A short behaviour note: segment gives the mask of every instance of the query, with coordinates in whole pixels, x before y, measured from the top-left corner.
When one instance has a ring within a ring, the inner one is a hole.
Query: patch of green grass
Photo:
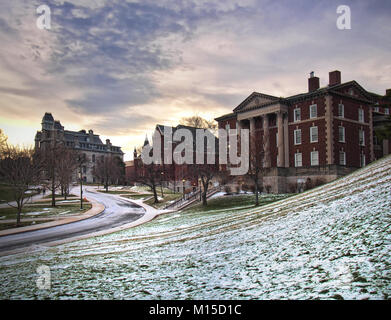
[[[238,195],[227,195],[215,198],[208,199],[207,206],[204,206],[200,203],[191,207],[184,209],[184,212],[208,212],[216,210],[238,208],[250,208],[255,206],[255,194],[240,194]],[[270,203],[290,197],[292,195],[284,194],[259,194],[259,206],[265,205]]]
[[[0,184],[0,203],[2,203],[14,201],[14,195],[12,187],[2,184]],[[36,191],[32,191],[32,193],[26,194],[25,197],[30,197],[38,193]]]
[[[107,193],[105,189],[99,189],[101,190],[97,190],[97,191],[102,193],[118,195],[119,194],[127,194],[131,195],[134,194],[138,194],[138,193],[127,190],[109,190]]]
[[[55,198],[58,199],[64,199],[64,196],[60,194],[55,194]],[[52,198],[52,194],[50,193],[46,195],[42,198],[45,199],[50,199]],[[70,194],[71,195],[67,195],[67,198],[77,197],[76,195]]]
[[[72,203],[60,204],[55,207],[54,208],[50,207],[50,202],[45,204],[27,204],[22,210],[21,219],[23,222],[23,218],[46,217],[56,216],[63,216],[75,214],[79,214],[83,213],[91,208],[91,203],[85,203],[82,210],[80,210],[80,204],[76,203]],[[16,220],[17,216],[17,209],[12,207],[8,207],[6,208],[0,208],[0,214],[1,220],[14,219]],[[38,214],[31,214],[36,213]]]
[[[181,193],[167,193],[169,194],[164,194],[163,200],[161,200],[157,203],[154,203],[154,199],[153,197],[143,202],[149,205],[155,207],[153,208],[159,209],[163,208],[168,202],[174,201],[179,199],[183,196],[182,195]],[[158,193],[158,196],[161,197],[161,195],[162,194]]]
[[[76,197],[78,198],[73,198],[65,200],[66,199],[60,198],[56,199],[56,205],[59,204],[64,204],[61,202],[66,201],[65,204],[69,203],[70,204],[80,203],[80,197]],[[42,204],[47,206],[51,206],[51,202],[50,199],[44,199],[40,200],[37,200],[30,204],[29,202],[29,205],[35,206],[33,205],[38,205]],[[83,203],[87,203],[89,202],[87,199],[83,198]],[[71,201],[73,202],[68,202]]]
[[[154,195],[150,194],[129,194],[131,195],[125,194],[127,195],[123,195],[123,197],[135,200],[143,199],[144,198],[148,198]]]

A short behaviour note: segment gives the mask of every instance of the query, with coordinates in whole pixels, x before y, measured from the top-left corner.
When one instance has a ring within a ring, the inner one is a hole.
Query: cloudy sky
[[[230,112],[253,91],[279,96],[287,96],[307,91],[307,75],[312,71],[321,78],[321,85],[327,85],[329,71],[337,69],[342,72],[342,81],[356,80],[368,90],[381,94],[391,87],[391,0],[356,1],[311,0],[233,0],[217,1],[195,0],[142,0],[138,1],[112,0],[26,1],[14,0],[0,2],[0,125],[12,143],[32,144],[44,112],[51,112],[68,130],[92,129],[104,138],[110,137],[113,143],[122,146],[129,160],[133,146],[143,143],[145,133],[151,131],[156,123],[174,125],[183,117],[197,113],[208,119]],[[41,30],[36,27],[37,9],[43,3],[51,8],[51,30]],[[351,8],[351,30],[339,30],[336,25],[338,15],[336,11],[341,3]]]

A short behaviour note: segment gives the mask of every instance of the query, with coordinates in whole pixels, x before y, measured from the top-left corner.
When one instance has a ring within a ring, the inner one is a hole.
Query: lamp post
[[[80,164],[79,180],[80,178],[80,209],[83,209],[83,197],[82,182],[82,168]]]
[[[201,185],[202,181],[201,183],[201,179],[200,177],[198,181],[199,187],[200,197],[200,201],[202,201],[202,192]]]
[[[162,185],[164,172],[161,172],[161,180],[160,178],[161,186],[161,193],[162,199],[164,197],[163,193],[163,189]]]
[[[82,184],[83,180],[82,171],[82,166],[86,159],[84,153],[83,155],[79,154],[78,158],[79,166],[79,170],[80,188],[80,209],[83,209],[83,195]]]

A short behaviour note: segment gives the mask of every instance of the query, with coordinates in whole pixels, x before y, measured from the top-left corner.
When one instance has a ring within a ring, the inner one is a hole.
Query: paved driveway
[[[87,199],[102,203],[106,207],[103,212],[93,217],[87,219],[49,228],[0,237],[0,253],[7,251],[33,246],[49,242],[72,238],[118,227],[140,219],[145,213],[145,209],[134,203],[113,195],[97,192],[92,189],[87,188],[83,190],[83,194]],[[74,191],[77,195],[76,187]]]

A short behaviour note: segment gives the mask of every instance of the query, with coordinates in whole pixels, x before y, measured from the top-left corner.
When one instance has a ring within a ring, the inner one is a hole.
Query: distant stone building
[[[82,168],[83,178],[84,182],[93,183],[97,182],[93,174],[95,163],[100,159],[102,159],[106,156],[111,155],[119,157],[123,162],[123,153],[120,147],[112,145],[109,139],[106,140],[106,144],[103,143],[98,135],[94,134],[93,130],[89,130],[88,133],[84,130],[76,131],[72,131],[64,130],[64,128],[59,121],[54,119],[51,113],[46,113],[42,119],[42,127],[41,131],[37,131],[35,138],[35,148],[45,150],[45,147],[55,140],[65,144],[64,145],[75,150],[79,151],[86,156],[87,161]]]

